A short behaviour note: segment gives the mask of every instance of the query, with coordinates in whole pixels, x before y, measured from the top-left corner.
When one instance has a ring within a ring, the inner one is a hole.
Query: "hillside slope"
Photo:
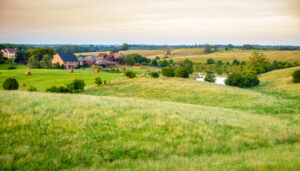
[[[177,78],[161,78],[157,79],[147,78],[139,78],[132,80],[130,79],[118,80],[108,85],[99,87],[95,86],[85,91],[86,94],[104,96],[134,97],[146,99],[152,99],[185,103],[190,104],[196,104],[200,105],[222,107],[232,109],[237,109],[260,114],[266,114],[299,113],[300,103],[294,99],[286,99],[286,98],[268,95],[247,89],[220,85],[206,82],[198,82],[194,80],[181,79]]]
[[[260,82],[260,86],[259,86],[253,89],[264,93],[270,94],[281,95],[280,96],[298,99],[300,102],[300,85],[298,82],[297,84],[292,82],[292,74],[295,70],[300,69],[300,67],[292,67],[294,68],[290,68],[278,70],[273,71],[259,75]]]
[[[0,91],[0,142],[0,169],[37,169],[41,170],[48,169],[85,169],[89,168],[118,169],[141,169],[152,170],[159,169],[168,170],[199,169],[256,169],[267,168],[296,170],[300,165],[299,150],[300,129],[299,125],[290,121],[265,115],[256,115],[245,112],[227,109],[182,103],[132,98],[110,97],[102,97],[86,95],[35,93],[16,91]]]

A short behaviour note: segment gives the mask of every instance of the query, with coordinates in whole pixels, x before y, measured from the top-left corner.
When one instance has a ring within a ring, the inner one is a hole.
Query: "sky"
[[[120,44],[125,42],[131,44],[167,44],[171,45],[180,44],[227,44],[231,43],[236,45],[249,44],[276,45],[300,45],[300,0],[0,0],[0,43],[53,44]]]

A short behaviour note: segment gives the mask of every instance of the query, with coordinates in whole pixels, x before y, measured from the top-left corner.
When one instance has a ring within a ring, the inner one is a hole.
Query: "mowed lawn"
[[[232,51],[226,51],[223,49],[219,48],[219,51],[214,53],[209,54],[205,54],[203,53],[204,49],[202,48],[185,48],[181,49],[172,49],[171,54],[172,55],[168,56],[176,61],[182,61],[187,58],[192,60],[194,62],[206,62],[207,59],[212,58],[216,60],[221,60],[227,62],[231,62],[235,59],[237,59],[241,61],[247,61],[251,55],[255,50],[240,50],[236,49]],[[285,61],[296,62],[300,63],[300,52],[299,50],[295,51],[289,51],[269,50],[256,50],[257,52],[264,53],[269,60],[271,61],[275,60],[280,61]],[[156,58],[154,57],[158,56],[161,58],[167,55],[165,50],[129,50],[127,51],[122,51],[122,53],[126,55],[126,54],[137,53],[149,58]],[[77,55],[97,55],[100,53],[98,52],[90,52],[86,53],[77,53]]]
[[[27,85],[23,87],[20,87],[20,90],[26,90],[30,86],[35,86],[38,90],[39,91],[44,91],[48,88],[52,86],[63,86],[71,82],[75,79],[80,79],[84,80],[87,87],[93,84],[94,84],[95,79],[96,77],[100,77],[104,80],[110,81],[113,80],[122,78],[120,73],[113,73],[103,72],[95,73],[88,69],[85,70],[81,69],[76,69],[73,73],[69,73],[68,70],[56,69],[17,69],[11,70],[3,69],[5,70],[0,70],[0,83],[1,87],[0,89],[3,89],[2,85],[5,79],[11,77],[12,77],[16,78],[19,83],[24,83]],[[26,71],[30,71],[31,75],[27,76],[24,74]]]

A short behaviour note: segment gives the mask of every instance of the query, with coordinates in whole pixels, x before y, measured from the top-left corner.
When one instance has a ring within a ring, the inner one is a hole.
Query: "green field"
[[[5,79],[9,77],[13,77],[17,79],[19,83],[24,83],[27,85],[19,88],[26,91],[29,86],[34,86],[40,91],[44,91],[48,88],[52,86],[63,86],[68,83],[72,82],[75,79],[81,79],[85,81],[87,87],[94,85],[95,77],[100,77],[104,80],[110,81],[115,80],[121,79],[125,78],[121,76],[121,73],[115,73],[103,72],[95,73],[88,69],[76,69],[73,73],[69,73],[68,70],[56,69],[26,69],[26,67],[22,65],[12,65],[18,67],[17,69],[9,70],[5,69],[11,65],[5,64],[0,66],[0,85],[1,85],[0,89],[3,89],[2,85]],[[132,70],[137,73],[137,76],[140,77],[142,73],[146,73],[152,71],[157,71],[161,69],[154,67],[149,67],[141,69],[136,69],[128,67],[126,69]],[[26,71],[30,71],[32,75],[28,76],[24,74]],[[120,68],[120,72],[123,72],[122,68]]]
[[[0,79],[2,84],[4,78],[12,76],[29,85],[35,85],[41,92],[53,85],[63,85],[76,78],[84,79],[87,85],[85,91],[80,94],[62,94],[54,93],[0,90],[0,166],[0,170],[61,170],[65,169],[82,170],[198,170],[300,170],[300,85],[291,82],[291,73],[299,67],[274,71],[260,75],[261,85],[250,89],[243,89],[187,79],[161,77],[157,79],[140,77],[133,79],[122,78],[120,73],[110,73],[104,72],[94,73],[87,69],[82,69],[69,73],[65,70],[53,70],[39,69],[31,70],[32,76],[25,76],[24,72],[28,69],[21,69],[11,70],[1,69]],[[93,83],[96,75],[112,81],[106,85],[97,86]],[[146,68],[133,70],[141,73],[158,68]],[[27,90],[24,86],[20,90]]]
[[[237,59],[241,61],[247,61],[253,52],[253,50],[238,50],[236,49],[232,51],[226,51],[223,49],[221,49],[217,52],[209,54],[204,54],[203,52],[204,48],[186,48],[182,49],[172,49],[171,54],[169,57],[177,61],[183,60],[187,58],[192,60],[194,62],[206,62],[207,59],[212,58],[216,60],[222,60],[226,62],[230,62],[234,60],[235,59]],[[266,55],[267,59],[271,60],[296,62],[300,63],[300,51],[289,51],[269,50],[257,50],[258,52],[263,53]],[[129,50],[127,51],[122,51],[122,53],[126,55],[126,54],[137,53],[149,58],[156,58],[154,57],[158,56],[161,58],[167,55],[165,50]],[[98,52],[91,52],[87,53],[77,53],[77,55],[97,55],[100,53]]]

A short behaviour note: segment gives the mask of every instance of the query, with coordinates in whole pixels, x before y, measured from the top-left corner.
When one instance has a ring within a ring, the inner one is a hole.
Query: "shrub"
[[[103,83],[101,78],[100,77],[96,77],[95,79],[95,83],[98,85],[101,85]]]
[[[293,82],[296,83],[300,83],[300,69],[299,69],[295,71],[294,71],[292,75],[293,77]]]
[[[3,83],[3,88],[6,90],[14,90],[18,89],[19,85],[19,84],[15,78],[7,78]]]
[[[162,74],[167,77],[174,77],[175,76],[175,72],[173,68],[169,67],[165,67],[163,68],[162,69]]]
[[[176,77],[187,78],[189,77],[189,73],[187,69],[184,67],[180,67],[176,69],[175,75]]]
[[[125,75],[129,78],[135,78],[136,77],[136,73],[130,70],[127,70],[125,73]]]
[[[57,92],[57,87],[56,86],[52,86],[52,87],[46,89],[46,92]]]
[[[84,89],[85,84],[83,80],[75,79],[74,81],[68,84],[67,85],[68,91],[71,93],[78,93],[83,91]]]
[[[95,65],[91,65],[91,69],[93,72],[97,72],[98,74],[98,72],[103,70],[103,67],[101,66]]]
[[[57,88],[56,91],[58,93],[68,93],[69,91],[70,90],[66,87],[61,86]]]
[[[252,87],[258,85],[260,81],[259,80],[256,73],[252,71],[243,71],[242,73],[238,72],[236,72],[229,74],[227,79],[225,80],[225,84],[228,85],[242,87]]]
[[[151,77],[154,78],[158,78],[159,77],[159,73],[157,72],[151,72]]]
[[[16,67],[14,66],[10,66],[6,69],[11,70],[16,69]]]
[[[70,92],[68,88],[66,87],[61,86],[59,87],[53,86],[49,88],[45,91],[47,92],[51,92],[62,93],[66,93]]]
[[[207,59],[207,64],[215,64],[215,60],[211,58]]]
[[[213,72],[208,72],[204,80],[208,82],[213,82],[214,83],[216,79],[215,80],[215,76]]]
[[[33,86],[29,86],[27,90],[33,92],[33,91],[37,91],[37,88]]]

